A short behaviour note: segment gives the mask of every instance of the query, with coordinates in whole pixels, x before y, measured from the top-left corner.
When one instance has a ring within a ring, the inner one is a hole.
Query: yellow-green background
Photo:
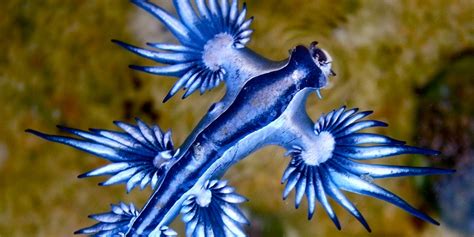
[[[180,144],[212,103],[222,95],[224,87],[202,96],[196,94],[183,101],[177,97],[165,104],[160,103],[175,80],[133,72],[126,67],[130,64],[153,64],[111,44],[110,39],[116,38],[142,46],[147,41],[166,41],[173,39],[158,22],[126,1],[110,0],[89,1],[75,0],[47,0],[43,1],[3,0],[0,9],[0,236],[70,236],[74,230],[93,224],[86,215],[107,211],[110,203],[121,201],[133,202],[140,208],[145,202],[151,190],[135,191],[126,196],[123,185],[103,188],[96,185],[102,178],[78,180],[77,175],[104,164],[103,160],[65,146],[50,143],[23,132],[26,127],[57,134],[56,123],[84,129],[91,127],[113,129],[112,120],[130,120],[135,116],[173,130],[175,144]],[[376,111],[373,117],[390,123],[390,128],[376,131],[412,142],[417,124],[417,102],[415,88],[423,87],[437,71],[446,66],[452,56],[474,45],[474,3],[468,0],[370,1],[344,0],[333,1],[301,0],[248,0],[249,14],[256,17],[252,27],[255,31],[249,46],[258,52],[272,59],[282,59],[288,56],[288,50],[297,44],[308,44],[314,40],[333,55],[337,77],[332,79],[330,87],[323,91],[324,100],[316,100],[314,96],[308,103],[309,112],[315,120],[320,114],[343,104]],[[326,215],[319,210],[313,221],[307,221],[305,205],[298,210],[293,208],[293,196],[287,201],[281,201],[282,185],[278,182],[289,158],[283,158],[283,150],[271,147],[256,153],[229,171],[227,177],[239,192],[251,200],[244,205],[252,222],[252,236],[362,236],[368,235],[361,225],[349,214],[340,208],[336,208],[344,230],[338,232]],[[438,227],[418,222],[401,210],[384,202],[365,197],[349,195],[365,216],[373,230],[372,236],[457,236],[445,226]],[[380,183],[418,207],[422,206],[421,195],[416,191],[414,178],[382,180]],[[406,164],[421,157],[405,157],[383,161],[392,164]],[[155,1],[170,9],[170,1]],[[438,217],[437,213],[428,208],[431,215]]]

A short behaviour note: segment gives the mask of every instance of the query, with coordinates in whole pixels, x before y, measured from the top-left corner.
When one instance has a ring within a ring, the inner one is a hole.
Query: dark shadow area
[[[419,96],[418,125],[417,137],[418,145],[439,150],[443,154],[436,159],[430,159],[428,166],[451,168],[458,170],[455,174],[434,179],[424,177],[420,183],[420,188],[425,198],[426,203],[437,204],[437,207],[430,207],[439,209],[442,219],[451,228],[459,232],[470,236],[474,234],[474,105],[474,49],[469,49],[461,52],[452,57],[450,61],[440,72],[436,74],[427,86],[417,91]]]

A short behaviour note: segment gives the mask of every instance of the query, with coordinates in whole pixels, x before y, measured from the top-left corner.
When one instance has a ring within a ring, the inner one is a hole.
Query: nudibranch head
[[[334,71],[332,69],[332,60],[333,62],[331,55],[325,50],[321,48],[317,47],[318,42],[315,41],[310,44],[310,50],[309,48],[312,57],[314,61],[322,71],[325,76],[325,77],[334,76],[336,75]]]
[[[367,164],[356,162],[358,160],[366,160],[387,157],[402,154],[412,154],[435,155],[439,152],[426,149],[408,146],[403,142],[381,135],[369,133],[357,133],[363,129],[374,127],[387,126],[383,122],[372,120],[363,120],[366,116],[371,115],[371,111],[358,112],[354,109],[347,110],[343,107],[320,117],[314,126],[314,132],[311,141],[300,146],[295,145],[287,152],[292,158],[288,167],[285,171],[281,181],[286,184],[283,195],[285,200],[291,191],[295,188],[295,207],[298,208],[305,194],[308,202],[308,219],[312,218],[315,209],[316,201],[320,202],[336,226],[340,229],[340,225],[336,215],[328,201],[326,194],[328,195],[347,210],[363,224],[366,229],[370,231],[369,226],[362,215],[340,190],[371,196],[389,202],[426,221],[437,224],[435,220],[411,206],[399,197],[377,185],[373,181],[373,179],[403,176],[439,174],[447,174],[453,172],[449,170],[428,168]]]
[[[329,53],[325,50],[321,48],[317,47],[318,42],[315,41],[310,44],[309,50],[313,61],[322,72],[322,77],[318,78],[320,87],[316,88],[316,92],[318,97],[321,99],[322,97],[320,92],[320,88],[324,88],[327,84],[328,80],[330,76],[334,76],[336,75],[334,71],[332,69],[332,58]]]

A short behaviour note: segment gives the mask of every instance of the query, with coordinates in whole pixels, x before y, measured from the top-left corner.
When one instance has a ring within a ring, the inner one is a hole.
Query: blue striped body
[[[162,222],[163,218],[177,214],[178,209],[176,207],[173,214],[173,206],[180,205],[179,200],[186,196],[185,193],[192,189],[199,179],[206,180],[217,177],[222,174],[232,165],[245,157],[239,156],[234,156],[232,161],[226,161],[222,164],[222,158],[225,152],[231,149],[239,142],[243,142],[250,137],[255,141],[255,136],[248,136],[253,133],[257,133],[276,120],[284,113],[295,96],[305,88],[319,88],[327,83],[321,71],[313,62],[308,49],[302,46],[297,46],[293,52],[288,64],[280,70],[258,76],[247,82],[228,109],[199,134],[192,145],[172,166],[163,180],[162,184],[150,199],[138,218],[134,223],[129,233],[139,234],[144,233],[149,233],[158,226],[169,223]],[[213,165],[220,168],[209,173],[214,177],[208,177],[204,175]],[[246,151],[238,151],[246,155],[258,147],[248,146]],[[264,138],[257,138],[259,143],[267,143]]]

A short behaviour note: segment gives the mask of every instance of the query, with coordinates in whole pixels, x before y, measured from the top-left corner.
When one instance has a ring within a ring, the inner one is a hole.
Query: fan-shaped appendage
[[[247,225],[250,223],[238,207],[239,204],[248,200],[241,195],[234,193],[235,189],[227,185],[226,181],[211,180],[206,182],[202,190],[198,194],[190,195],[184,202],[181,211],[183,220],[186,224],[186,236],[204,236],[208,237],[213,236],[246,236],[243,230],[243,224]]]
[[[132,125],[121,122],[115,122],[115,124],[126,132],[121,132],[96,129],[91,129],[87,131],[58,126],[61,130],[77,136],[83,139],[53,135],[49,135],[32,130],[27,131],[47,140],[68,145],[113,162],[105,166],[80,175],[79,177],[89,177],[107,175],[113,176],[101,184],[105,186],[115,184],[126,183],[127,192],[130,192],[134,187],[138,186],[142,189],[148,185],[155,189],[158,184],[161,177],[167,168],[167,166],[175,153],[171,136],[171,130],[165,133],[156,125],[150,127],[142,121],[137,118],[137,125]]]
[[[229,4],[228,0],[208,0],[195,0],[197,10],[189,0],[174,0],[173,2],[179,17],[175,17],[160,7],[150,2],[142,0],[131,1],[160,20],[177,39],[180,43],[179,45],[164,43],[148,43],[147,45],[155,49],[147,49],[138,47],[116,40],[114,42],[134,53],[162,64],[162,66],[131,66],[131,68],[153,74],[180,77],[163,101],[168,100],[182,88],[187,90],[183,97],[187,97],[195,91],[200,90],[201,94],[219,85],[224,79],[226,71],[222,68],[223,60],[229,60],[222,56],[224,51],[235,49],[244,48],[253,31],[249,27],[254,18],[246,19],[247,10],[245,3],[239,11],[238,0],[232,0]]]
[[[116,205],[112,204],[110,212],[103,213],[90,215],[89,217],[100,222],[90,227],[84,228],[75,232],[75,234],[85,234],[93,236],[124,236],[128,230],[132,221],[138,216],[139,212],[134,206],[133,204],[126,205],[126,204],[122,202]],[[177,233],[173,230],[166,226],[160,227],[160,233],[157,237],[166,237],[177,236]]]
[[[340,224],[326,197],[328,195],[341,205],[360,221],[369,232],[370,228],[362,215],[357,209],[343,194],[340,189],[378,198],[391,203],[419,218],[434,224],[438,224],[435,220],[417,210],[397,196],[373,183],[373,179],[391,177],[421,175],[448,174],[453,172],[452,170],[429,168],[358,163],[357,160],[375,159],[402,154],[438,155],[437,151],[408,146],[403,142],[381,135],[369,133],[358,133],[359,130],[380,126],[387,126],[383,122],[372,120],[361,120],[372,113],[367,111],[357,113],[357,109],[347,110],[343,107],[320,117],[314,127],[315,136],[311,144],[306,144],[306,149],[296,146],[288,152],[292,159],[282,178],[282,183],[286,182],[283,198],[287,198],[291,190],[295,189],[295,207],[299,206],[304,195],[306,195],[308,203],[308,220],[314,215],[316,201],[320,202],[336,226],[340,229]]]

